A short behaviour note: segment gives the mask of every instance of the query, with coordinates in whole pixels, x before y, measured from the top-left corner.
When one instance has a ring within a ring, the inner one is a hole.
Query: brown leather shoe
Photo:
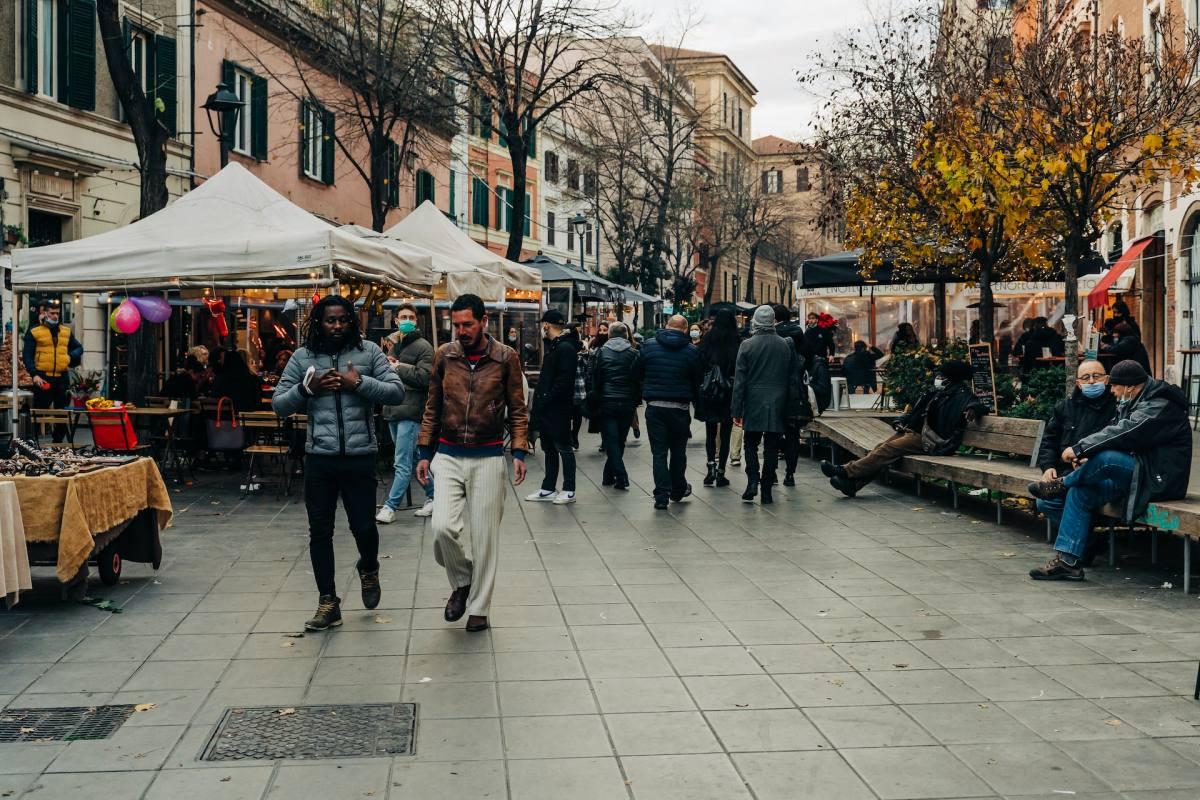
[[[470,585],[468,585],[454,590],[447,601],[444,613],[444,619],[448,622],[453,622],[461,619],[465,612],[466,605],[470,590]]]
[[[1054,478],[1056,479],[1031,482],[1027,488],[1030,494],[1036,498],[1046,500],[1064,497],[1068,494],[1068,488],[1063,483],[1062,478]]]
[[[1033,580],[1049,581],[1053,580],[1074,581],[1085,581],[1085,574],[1083,569],[1077,565],[1072,566],[1063,561],[1058,552],[1045,565],[1031,570],[1029,574]]]
[[[471,615],[465,628],[466,632],[480,632],[489,629],[488,617],[484,616]]]

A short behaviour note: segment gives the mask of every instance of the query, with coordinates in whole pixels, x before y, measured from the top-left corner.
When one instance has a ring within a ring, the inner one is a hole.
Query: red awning
[[[1143,251],[1153,240],[1155,236],[1148,236],[1133,242],[1117,261],[1107,272],[1088,295],[1088,307],[1089,311],[1106,306],[1108,290],[1114,284],[1124,271],[1130,267],[1140,256]]]

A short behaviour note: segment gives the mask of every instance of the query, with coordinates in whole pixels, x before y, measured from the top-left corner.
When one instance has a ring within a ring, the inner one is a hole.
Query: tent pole
[[[435,300],[431,294],[429,298],[429,306],[431,314],[431,335],[432,343],[435,349],[438,347],[438,336]]]
[[[19,406],[18,384],[19,380],[18,347],[19,323],[20,315],[18,305],[21,296],[14,289],[10,289],[10,296],[12,339],[12,370],[11,375],[12,385],[10,417],[11,421],[11,435],[16,439],[18,432]]]
[[[573,322],[573,305],[574,301],[573,284],[573,280],[569,284],[567,323]]]

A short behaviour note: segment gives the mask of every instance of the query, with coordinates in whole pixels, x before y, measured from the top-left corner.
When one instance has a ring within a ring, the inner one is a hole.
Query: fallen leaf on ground
[[[749,704],[736,704],[735,702],[735,706],[739,708],[745,708],[749,707]]]
[[[143,703],[135,705],[134,710],[136,712],[142,712],[150,710],[157,707],[157,703]]]
[[[277,710],[277,715],[282,716],[286,716],[293,715],[297,712],[295,708],[282,708]]]
[[[23,735],[28,734],[34,732],[35,728],[31,727],[23,727],[19,729],[19,733]]]
[[[1119,719],[1112,718],[1104,720],[1104,724],[1111,727],[1117,727],[1123,724]]]
[[[374,619],[374,624],[387,624],[392,622],[392,619],[390,618],[377,615]]]
[[[230,782],[231,780],[231,776],[226,776],[222,778],[221,777],[220,782]]]
[[[893,663],[893,667],[900,669],[905,669],[909,667],[909,663]]]
[[[296,642],[291,641],[280,642],[280,647],[283,648],[294,647]]]
[[[998,555],[1002,558],[1012,558],[1017,556],[1017,553],[1013,552],[1003,552]]]
[[[433,679],[432,678],[427,676],[428,677],[422,677],[419,681],[419,683],[427,683],[432,681]]]

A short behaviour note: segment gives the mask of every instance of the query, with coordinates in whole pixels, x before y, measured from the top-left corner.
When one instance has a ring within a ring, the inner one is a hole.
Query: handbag
[[[922,452],[927,455],[936,454],[943,452],[950,447],[952,441],[938,434],[927,421],[922,427],[920,436]]]
[[[246,445],[244,428],[239,425],[229,397],[221,397],[218,401],[215,419],[206,419],[206,427],[208,450],[242,450]],[[229,421],[223,425],[222,412],[229,400]]]
[[[714,363],[709,368],[705,374],[700,387],[700,394],[702,398],[716,402],[723,402],[732,395],[733,380],[725,376],[720,366]]]

